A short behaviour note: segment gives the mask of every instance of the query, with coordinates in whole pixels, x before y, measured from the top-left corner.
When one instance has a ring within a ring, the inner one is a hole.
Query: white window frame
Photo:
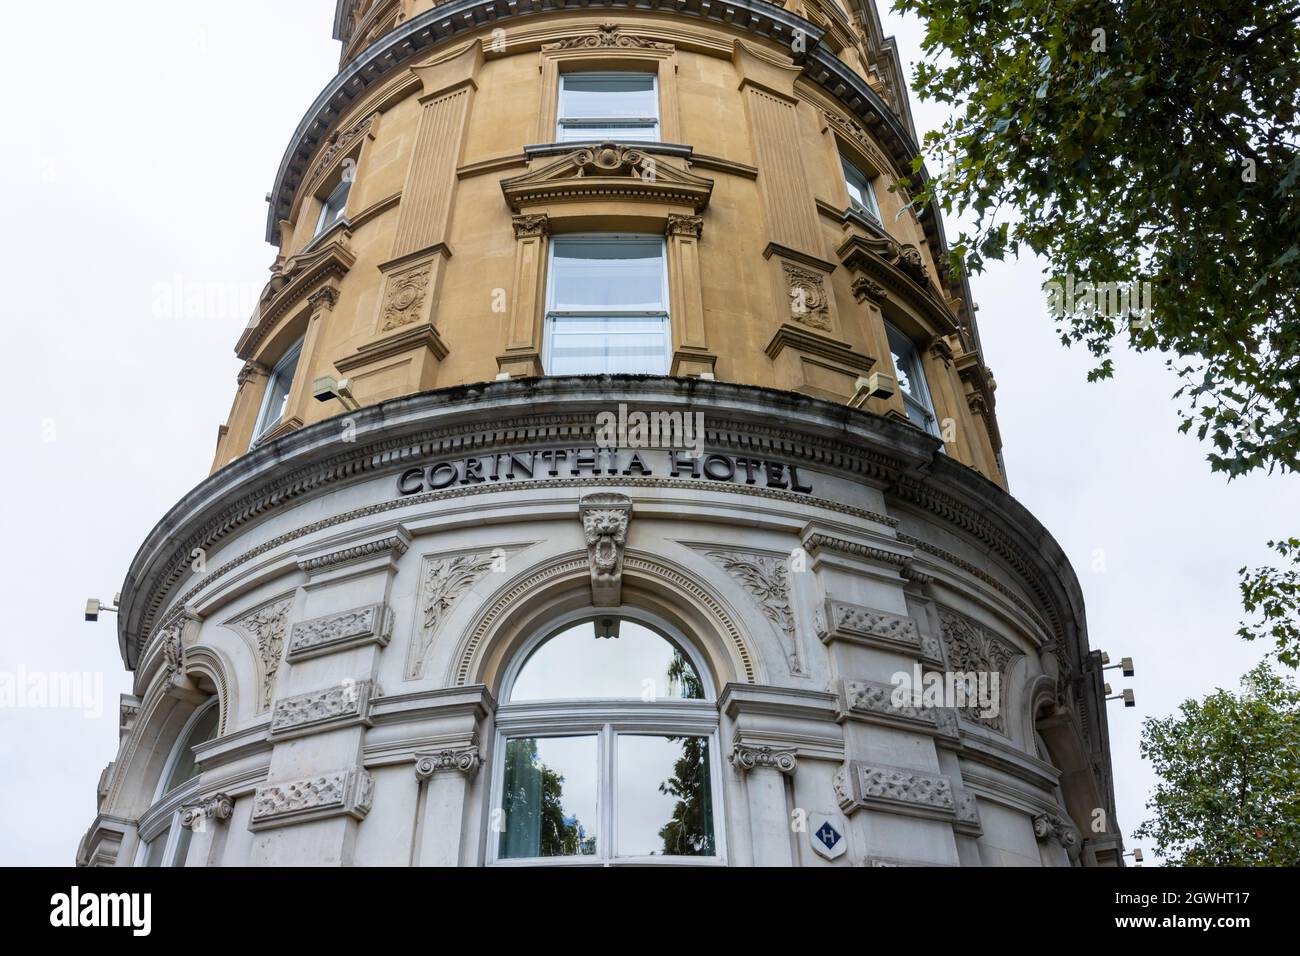
[[[553,237],[548,245],[546,308],[543,326],[543,369],[545,374],[552,375],[552,353],[554,322],[555,318],[609,318],[632,317],[658,318],[662,321],[664,348],[663,374],[670,374],[672,366],[673,349],[668,267],[667,242],[665,237],[651,234],[619,233],[578,233]],[[570,241],[599,243],[625,241],[658,241],[660,249],[661,277],[660,301],[664,307],[660,310],[556,310],[555,305],[556,284],[554,280],[554,266],[557,245],[561,246]],[[564,374],[605,374],[595,372]]]
[[[352,179],[345,175],[324,200],[313,237],[315,239],[346,218],[346,210],[351,191],[354,184]],[[333,215],[330,217],[331,207],[341,192],[341,199]]]
[[[182,750],[194,728],[210,709],[220,706],[218,699],[214,697],[194,710],[182,728],[165,762],[157,783],[151,807],[140,819],[139,840],[134,866],[144,869],[150,846],[166,832],[166,840],[160,868],[172,868],[184,866],[185,861],[177,857],[181,839],[181,808],[198,793],[201,778],[196,777],[178,786],[169,792],[164,789],[181,755]]]
[[[850,209],[868,218],[877,225],[884,225],[875,191],[872,177],[868,177],[857,164],[853,162],[841,150],[839,157],[846,188],[850,199]],[[854,187],[869,199],[869,205],[864,204],[853,196]]]
[[[588,143],[611,139],[619,141],[656,143],[660,141],[662,128],[659,78],[657,72],[632,70],[606,71],[568,71],[560,74],[557,104],[556,137],[557,142],[576,143]],[[628,114],[623,116],[594,117],[566,116],[566,85],[569,77],[599,78],[613,78],[627,76],[650,77],[655,111],[653,116]],[[650,136],[613,136],[607,132],[598,136],[569,136],[568,133],[596,127],[625,127],[629,130],[642,131],[649,130]]]
[[[917,383],[919,396],[913,396],[903,389],[900,382],[898,390],[906,408],[915,410],[924,416],[927,425],[923,430],[935,437],[941,437],[937,417],[921,354],[912,339],[891,323],[885,322],[892,363],[896,342],[907,347],[903,350],[912,356],[914,367],[905,370],[911,380]]]
[[[501,832],[487,827],[486,863],[490,866],[723,866],[727,865],[724,784],[716,688],[699,650],[678,630],[658,617],[635,608],[601,609],[586,607],[566,614],[538,633],[516,653],[504,676],[502,700],[509,702],[517,678],[534,651],[551,638],[579,623],[607,615],[644,625],[669,639],[683,651],[700,679],[705,699],[662,699],[647,704],[638,698],[543,701],[500,704],[497,709],[489,800],[499,809],[504,785],[506,744],[510,739],[591,736],[597,737],[597,854],[589,856],[506,858],[499,857]],[[659,737],[670,736],[698,736],[708,739],[715,856],[706,857],[680,856],[617,856],[617,806],[613,796],[617,788],[617,739],[619,735]]]
[[[299,339],[289,348],[275,366],[267,380],[254,429],[250,447],[257,445],[266,433],[270,431],[282,418],[284,414],[276,414],[274,418],[269,419],[273,412],[271,405],[276,383],[286,372],[290,364],[294,364],[294,374],[289,378],[286,396],[291,394],[294,379],[297,375],[304,339]]]

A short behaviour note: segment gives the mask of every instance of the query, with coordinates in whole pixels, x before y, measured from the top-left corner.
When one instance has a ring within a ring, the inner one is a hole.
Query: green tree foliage
[[[1054,313],[1063,344],[1082,343],[1096,359],[1091,379],[1109,378],[1116,339],[1140,351],[1159,350],[1179,378],[1181,428],[1208,442],[1210,467],[1233,478],[1256,470],[1289,472],[1300,468],[1300,202],[1300,24],[1298,0],[1218,0],[1212,3],[1171,3],[1166,0],[895,0],[895,7],[926,20],[925,61],[918,66],[915,87],[921,96],[949,105],[952,118],[926,137],[926,150],[944,172],[915,191],[917,205],[972,212],[976,221],[952,245],[952,266],[971,272],[1026,247],[1045,259],[1058,290],[1069,276],[1078,291],[1097,284],[1150,282],[1150,311],[1137,321],[1098,304],[1096,296],[1056,297]],[[1241,626],[1244,637],[1272,637],[1292,667],[1300,660],[1300,607],[1296,588],[1300,548],[1277,547],[1290,569],[1241,570],[1246,611],[1259,617]]]
[[[1184,701],[1177,716],[1145,720],[1140,753],[1152,762],[1161,780],[1146,807],[1155,815],[1135,831],[1136,837],[1155,839],[1158,853],[1170,864],[1186,866],[1300,866],[1300,688],[1262,663],[1243,678],[1243,693],[1236,694],[1220,689],[1203,700]]]

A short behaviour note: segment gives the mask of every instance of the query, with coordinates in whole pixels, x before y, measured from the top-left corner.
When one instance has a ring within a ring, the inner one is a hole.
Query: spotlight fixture
[[[317,401],[324,403],[337,399],[347,411],[358,411],[360,406],[353,396],[348,379],[338,380],[331,376],[323,376],[315,380],[312,387],[312,392]]]
[[[97,622],[101,613],[117,613],[121,598],[120,593],[115,596],[111,606],[106,606],[100,599],[92,598],[87,600],[85,608],[85,622]]]
[[[1135,673],[1135,669],[1134,662],[1132,657],[1124,657],[1119,664],[1109,664],[1109,655],[1103,653],[1102,657],[1103,665],[1103,670],[1122,669],[1123,676],[1128,677],[1133,677]]]
[[[1114,700],[1123,699],[1125,707],[1136,707],[1134,691],[1131,689],[1125,689],[1119,694],[1111,694],[1111,688],[1109,684],[1105,684],[1105,691],[1107,695],[1106,700]]]
[[[1132,852],[1124,854],[1124,856],[1133,858],[1135,865],[1140,866],[1144,860],[1142,848],[1135,848]]]

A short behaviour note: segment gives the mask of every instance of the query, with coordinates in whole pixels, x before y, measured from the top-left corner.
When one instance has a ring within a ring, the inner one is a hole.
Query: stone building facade
[[[966,286],[947,271],[942,223],[910,206],[907,187],[916,141],[899,60],[870,0],[567,4],[559,0],[338,0],[341,68],[295,130],[269,197],[267,239],[278,247],[270,282],[235,349],[244,363],[210,476],[167,513],[139,550],[123,590],[118,641],[136,688],[122,703],[121,750],[100,781],[99,812],[78,853],[86,865],[1120,865],[1122,848],[1114,811],[1100,655],[1089,648],[1080,587],[1058,544],[1006,491],[993,393]]]

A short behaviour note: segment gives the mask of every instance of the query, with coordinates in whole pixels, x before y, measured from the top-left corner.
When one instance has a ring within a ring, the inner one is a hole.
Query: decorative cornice
[[[542,45],[542,50],[609,49],[644,49],[669,51],[673,49],[672,44],[654,41],[641,36],[622,33],[618,24],[610,22],[599,26],[596,33],[566,38],[555,43]]]
[[[797,768],[797,752],[792,749],[781,749],[768,746],[758,746],[748,745],[736,742],[728,761],[739,773],[747,773],[756,769],[771,769],[787,775],[793,775]]]
[[[405,554],[411,542],[405,535],[390,535],[379,540],[368,542],[299,561],[299,568],[310,575],[389,553],[399,558]]]
[[[283,317],[297,304],[306,300],[324,284],[341,280],[355,263],[355,256],[348,243],[350,234],[345,228],[331,241],[287,260],[278,267],[262,296],[258,309],[236,345],[236,353],[239,358],[247,360],[252,359],[260,344]]]
[[[706,436],[707,447],[771,455],[883,488],[971,533],[1023,575],[1061,638],[1060,622],[1082,615],[1082,597],[1064,554],[1032,516],[999,489],[937,453],[937,444],[914,429],[862,411],[783,392],[724,383],[646,377],[554,378],[459,387],[402,399],[354,412],[358,435],[369,436],[349,446],[337,443],[337,425],[329,421],[306,427],[247,454],[200,485],[175,506],[143,544],[130,569],[118,631],[125,663],[134,669],[157,632],[156,619],[167,608],[188,603],[233,569],[288,543],[352,521],[439,500],[507,490],[506,484],[448,489],[402,500],[385,501],[300,525],[194,578],[190,558],[196,547],[212,552],[243,525],[341,482],[401,469],[412,456],[452,455],[467,447],[487,452],[516,446],[518,441],[573,442],[594,440],[595,425],[586,426],[586,408],[606,407],[612,393],[651,408],[705,402],[712,408]],[[843,502],[737,485],[728,493],[790,501],[871,521],[879,519]],[[711,489],[704,481],[583,477],[554,487],[636,486]],[[898,539],[921,551],[938,552],[901,534]],[[926,466],[932,473],[913,480],[909,473]],[[483,421],[484,408],[500,410],[493,420]],[[176,584],[188,579],[188,586],[177,595]],[[760,403],[762,416],[747,412]]]
[[[654,157],[640,147],[607,141],[597,145],[578,147],[557,160],[530,172],[500,181],[502,192],[512,211],[518,213],[556,203],[589,201],[595,198],[632,199],[669,206],[686,206],[697,212],[707,207],[714,181],[690,173],[662,157]]]

